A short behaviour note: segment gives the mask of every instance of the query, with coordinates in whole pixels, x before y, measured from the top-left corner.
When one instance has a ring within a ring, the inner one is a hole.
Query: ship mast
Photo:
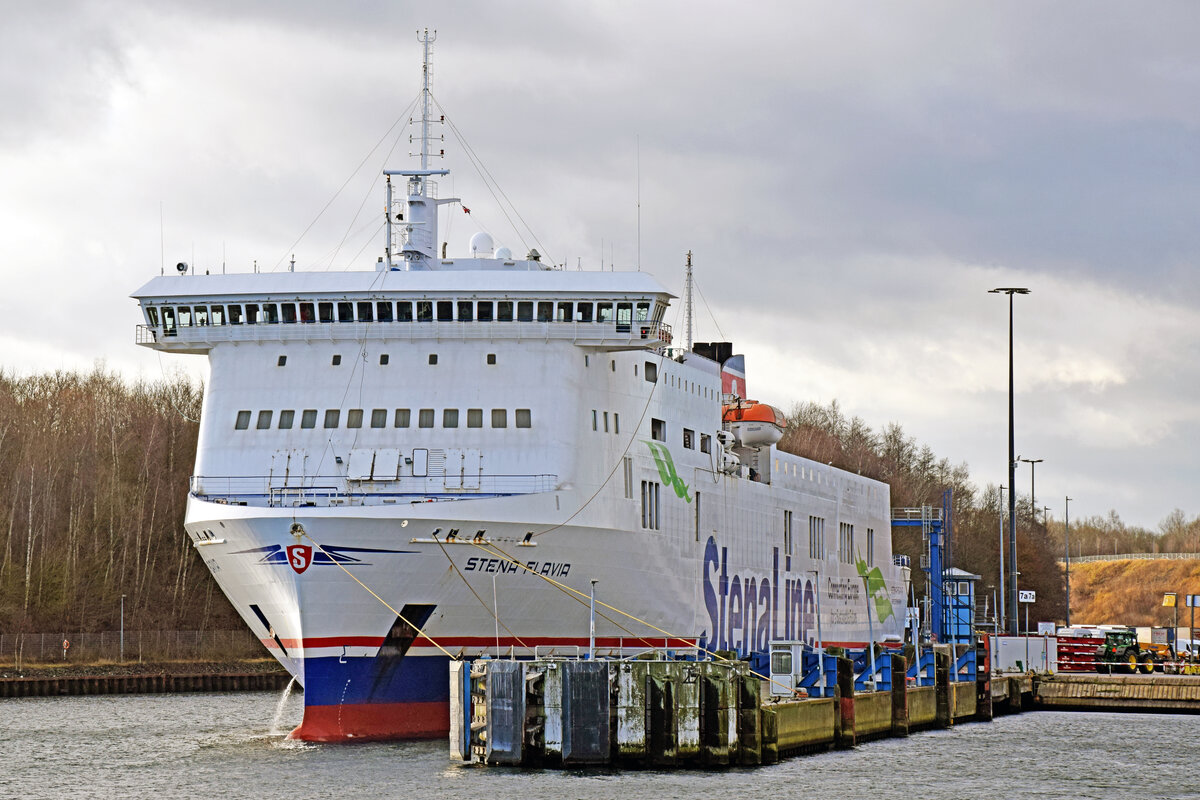
[[[691,352],[693,347],[693,283],[692,260],[692,252],[689,250],[687,254],[685,278],[685,290],[684,294],[685,308],[686,331],[685,342],[687,352]]]
[[[437,184],[430,177],[450,174],[448,170],[434,170],[429,168],[430,157],[444,157],[444,149],[432,154],[430,147],[431,101],[432,63],[432,45],[438,36],[425,28],[424,35],[418,33],[418,40],[423,44],[423,53],[420,134],[417,138],[420,143],[419,153],[420,161],[420,170],[384,170],[387,197],[385,210],[386,222],[385,260],[387,269],[422,270],[433,268],[437,258],[438,222],[437,206],[458,202],[458,198],[437,199]],[[406,177],[403,199],[394,198],[392,176]],[[403,258],[403,263],[397,262],[397,257]],[[435,121],[444,122],[443,116]]]

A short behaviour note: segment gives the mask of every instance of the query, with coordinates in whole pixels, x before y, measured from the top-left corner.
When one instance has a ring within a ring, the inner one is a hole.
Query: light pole
[[[591,579],[589,629],[589,660],[595,660],[595,587],[598,581],[597,579]]]
[[[1066,596],[1066,612],[1065,619],[1066,627],[1070,628],[1070,574],[1069,570],[1070,566],[1069,539],[1069,504],[1071,499],[1068,495],[1065,499],[1065,527],[1064,532],[1065,556]]]
[[[1004,579],[1004,516],[1003,505],[1005,488],[1000,486],[1000,499],[999,528],[1000,535],[999,566],[999,618],[997,626],[997,634],[1005,630],[1006,625]]]
[[[1018,612],[1016,544],[1015,525],[1015,468],[1014,403],[1013,338],[1013,295],[1018,294],[1026,295],[1031,291],[1027,288],[1006,287],[989,290],[989,293],[1007,294],[1010,300],[1009,315],[1009,378],[1008,431],[1009,515],[1009,544],[1010,596],[1009,601],[1010,627],[1013,631],[1019,628]]]
[[[126,595],[122,593],[121,597],[120,610],[120,628],[119,651],[119,661],[123,664],[124,658],[124,603]]]
[[[1018,460],[1027,463],[1031,465],[1031,510],[1032,520],[1035,525],[1037,524],[1036,513],[1035,474],[1036,463],[1042,463],[1044,459],[1027,459],[1018,457]]]

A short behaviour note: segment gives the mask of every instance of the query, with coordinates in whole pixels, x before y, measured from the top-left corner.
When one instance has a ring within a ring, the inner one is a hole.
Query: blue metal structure
[[[974,631],[976,587],[982,577],[958,569],[954,568],[943,571],[943,594],[945,605],[946,620],[944,641],[953,644],[971,645],[975,642]]]

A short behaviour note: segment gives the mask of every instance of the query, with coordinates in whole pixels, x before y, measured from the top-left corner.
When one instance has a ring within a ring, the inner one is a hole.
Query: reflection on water
[[[286,740],[283,735],[301,721],[301,696],[269,693],[150,695],[9,699],[0,702],[0,797],[45,798],[289,798],[417,798],[450,796],[468,798],[615,798],[664,800],[669,797],[724,798],[858,797],[881,794],[909,798],[1200,798],[1200,784],[1193,775],[1200,748],[1200,717],[1037,712],[864,745],[853,750],[796,758],[771,767],[713,772],[614,771],[561,772],[471,767],[449,763],[446,742],[319,745]]]

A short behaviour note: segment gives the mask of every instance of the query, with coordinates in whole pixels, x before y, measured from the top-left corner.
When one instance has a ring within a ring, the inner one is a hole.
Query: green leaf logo
[[[864,579],[868,596],[873,601],[875,608],[875,612],[879,622],[884,621],[895,613],[891,602],[887,595],[886,583],[879,567],[873,567],[869,568],[865,560],[857,559],[856,565],[859,576]]]
[[[666,446],[656,442],[643,440],[648,447],[655,460],[660,477],[663,483],[671,487],[679,498],[683,499],[690,503],[692,499],[687,486],[678,475],[671,454]]]

